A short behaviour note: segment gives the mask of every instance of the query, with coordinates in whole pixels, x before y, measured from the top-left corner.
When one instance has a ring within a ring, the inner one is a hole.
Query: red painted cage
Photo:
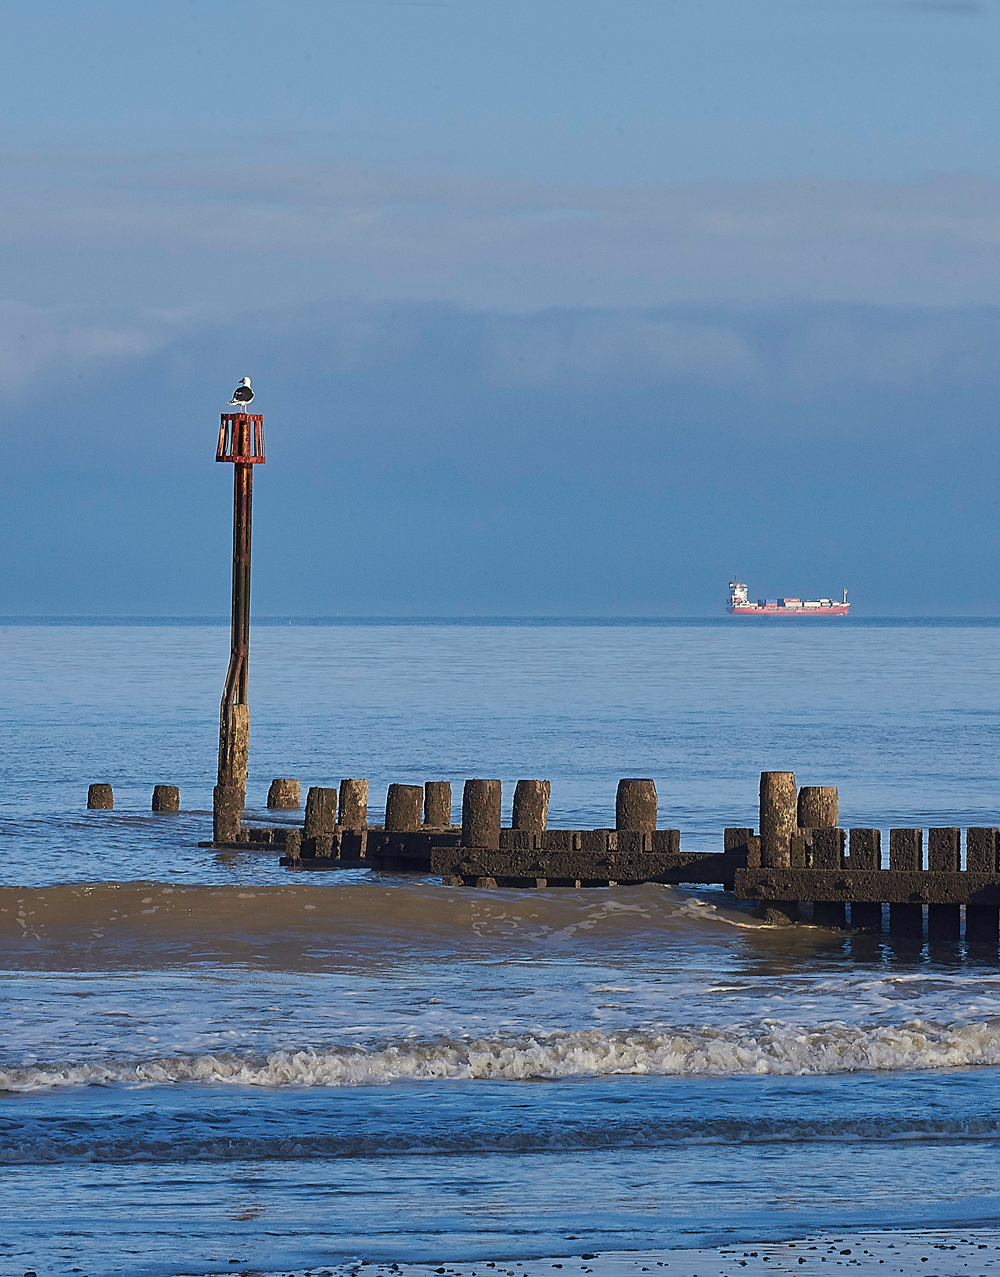
[[[220,428],[216,459],[217,462],[230,462],[242,464],[262,464],[266,462],[263,423],[263,416],[244,413],[221,414]]]

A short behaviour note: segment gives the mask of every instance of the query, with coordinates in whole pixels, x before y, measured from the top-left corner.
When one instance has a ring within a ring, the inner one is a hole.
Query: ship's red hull
[[[756,617],[820,617],[849,616],[850,604],[837,603],[832,605],[815,608],[767,606],[763,607],[753,604],[727,606],[727,611],[730,615]]]

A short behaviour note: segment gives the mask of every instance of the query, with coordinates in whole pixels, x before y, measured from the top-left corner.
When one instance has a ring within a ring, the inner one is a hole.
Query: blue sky
[[[220,613],[228,607],[229,474],[212,463],[217,416],[239,375],[251,374],[268,427],[269,461],[257,484],[254,601],[260,613],[715,614],[734,571],[759,595],[830,593],[849,585],[859,613],[994,613],[1000,290],[1000,108],[994,86],[1000,7],[991,0],[549,2],[53,4],[4,5],[0,69],[0,427],[3,431],[1,612]]]

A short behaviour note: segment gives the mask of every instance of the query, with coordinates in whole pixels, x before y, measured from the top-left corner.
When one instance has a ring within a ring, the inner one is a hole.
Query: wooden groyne
[[[303,830],[245,830],[246,846],[265,846],[281,837],[284,853],[281,864],[300,869],[338,869],[359,867],[436,874],[450,885],[513,887],[594,886],[649,882],[720,883],[732,888],[736,870],[747,866],[747,837],[752,831],[729,831],[723,853],[681,852],[679,829],[656,829],[657,797],[653,780],[624,779],[618,786],[615,829],[565,830],[547,829],[550,786],[546,781],[519,780],[515,790],[511,828],[501,827],[501,783],[497,780],[473,779],[464,783],[461,825],[429,824],[451,814],[450,784],[432,781],[427,787],[390,785],[384,826],[366,826],[360,803],[351,802],[351,788],[364,782],[342,781],[339,798],[336,790],[309,790]]]
[[[917,938],[923,935],[925,906],[927,911],[927,934],[930,939],[959,939],[964,906],[966,938],[995,942],[1000,934],[1000,833],[996,827],[973,827],[966,830],[964,869],[962,862],[962,830],[957,827],[929,828],[925,857],[923,828],[890,829],[888,867],[883,866],[881,830],[873,828],[840,829],[837,792],[834,788],[796,790],[794,773],[761,773],[759,844],[751,848],[746,867],[735,873],[734,890],[737,898],[759,901],[764,919],[778,925],[793,922],[801,916],[801,902],[812,903],[812,920],[821,925],[878,931],[884,926],[884,905],[888,905],[890,934]]]
[[[961,864],[961,828],[937,827],[928,830],[927,853],[924,857],[922,829],[906,828],[890,829],[889,868],[882,867],[880,830],[864,828],[826,830],[811,842],[807,866],[748,866],[735,874],[734,889],[737,898],[761,901],[767,919],[778,924],[800,917],[800,902],[812,901],[814,921],[823,925],[875,931],[883,928],[883,905],[888,903],[891,934],[922,936],[926,906],[928,937],[957,940],[961,933],[961,908],[965,908],[966,938],[996,939],[1000,933],[1000,830],[994,827],[971,827],[966,830],[965,868]]]
[[[679,829],[657,829],[657,794],[652,779],[626,779],[618,783],[614,828],[571,830],[547,828],[550,782],[521,779],[515,788],[511,827],[501,827],[501,786],[498,780],[473,779],[464,783],[461,825],[444,824],[451,816],[451,786],[446,782],[430,782],[425,787],[390,785],[384,826],[367,826],[358,788],[366,782],[343,781],[339,791],[310,789],[303,829],[245,829],[237,846],[262,848],[282,846],[282,865],[303,870],[363,868],[439,875],[447,884],[487,887],[601,886],[644,883],[717,883],[733,889],[736,871],[747,866],[752,829],[727,829],[722,853],[681,852]]]
[[[680,853],[678,830],[658,830],[655,837],[614,830],[548,830],[541,834],[518,837],[523,831],[502,828],[499,848],[463,845],[459,826],[396,834],[379,826],[361,830],[340,829],[312,840],[285,839],[282,865],[309,870],[360,868],[435,874],[448,884],[490,887],[600,886],[649,882],[676,883],[718,883],[733,889],[736,871],[746,865],[746,855],[702,852]]]
[[[1000,827],[932,827],[928,829],[905,827],[890,829],[886,858],[879,828],[839,826],[839,791],[833,786],[797,787],[793,772],[761,773],[759,828],[727,827],[719,852],[683,851],[680,830],[657,828],[657,793],[652,779],[620,780],[615,801],[615,828],[548,829],[549,782],[520,780],[515,788],[511,827],[501,826],[501,782],[474,778],[464,784],[461,824],[451,824],[452,796],[449,782],[388,786],[384,825],[367,825],[368,781],[348,778],[337,788],[312,787],[307,793],[304,824],[241,828],[235,842],[200,845],[281,852],[281,864],[295,870],[369,869],[439,876],[446,885],[486,888],[594,887],[644,883],[721,885],[742,900],[759,902],[759,917],[778,926],[805,919],[826,927],[878,932],[887,922],[892,935],[918,937],[926,931],[930,939],[952,939],[965,938],[993,942],[1000,940]],[[298,780],[280,779],[272,783],[268,806],[290,809],[299,799]],[[176,809],[176,790],[158,785],[153,808]],[[93,786],[90,805],[111,803],[110,787]]]

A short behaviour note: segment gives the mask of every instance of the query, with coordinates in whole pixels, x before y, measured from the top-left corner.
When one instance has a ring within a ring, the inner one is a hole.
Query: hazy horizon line
[[[707,624],[721,626],[769,626],[777,622],[788,622],[796,626],[819,623],[819,627],[869,625],[1000,625],[1000,615],[952,614],[935,615],[895,614],[838,617],[786,616],[672,615],[651,614],[611,615],[493,614],[417,615],[371,613],[347,615],[274,614],[253,617],[250,624],[268,628],[287,626],[295,627],[398,626],[537,627],[694,626]],[[232,621],[224,614],[114,614],[0,613],[0,626],[33,625],[48,626],[183,626],[228,627]]]

